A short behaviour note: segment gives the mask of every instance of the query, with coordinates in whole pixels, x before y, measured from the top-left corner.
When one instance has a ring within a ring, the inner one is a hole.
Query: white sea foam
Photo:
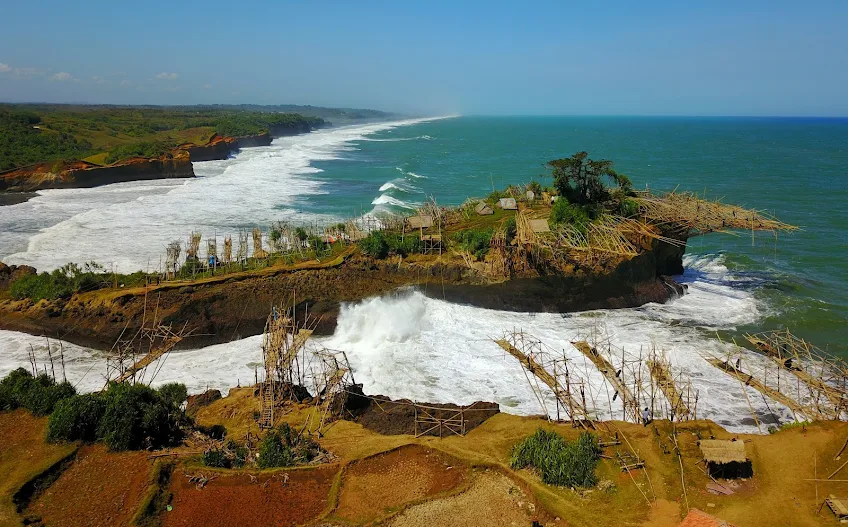
[[[434,140],[435,138],[428,135],[420,135],[422,136],[399,138],[364,138],[363,141],[376,142],[401,142],[405,141],[426,140]]]
[[[233,159],[194,163],[196,178],[122,183],[90,189],[50,190],[23,204],[3,208],[0,217],[0,257],[5,263],[33,265],[41,270],[55,269],[70,261],[79,263],[94,260],[108,265],[114,263],[121,272],[158,268],[165,246],[173,239],[184,239],[191,230],[198,230],[205,236],[234,234],[239,227],[266,226],[275,221],[289,217],[309,221],[318,218],[298,212],[296,200],[324,193],[322,183],[309,176],[319,171],[310,165],[315,161],[337,159],[341,153],[350,148],[349,142],[360,140],[373,133],[427,120],[419,119],[321,130],[305,135],[276,139],[271,146],[244,149]]]
[[[713,337],[713,331],[756,322],[759,316],[753,294],[738,287],[739,281],[723,265],[721,256],[686,256],[687,272],[680,280],[689,286],[689,294],[663,305],[649,304],[640,308],[577,313],[565,316],[553,313],[516,313],[476,308],[427,297],[419,292],[407,291],[343,306],[335,334],[315,340],[329,348],[345,350],[352,364],[356,380],[364,384],[366,392],[430,402],[468,403],[478,400],[498,401],[503,411],[520,414],[537,414],[543,412],[518,362],[491,341],[506,331],[521,328],[555,350],[564,350],[590,382],[587,398],[597,400],[597,416],[621,418],[621,405],[610,408],[603,376],[588,363],[569,342],[594,334],[609,341],[633,359],[653,345],[667,353],[675,371],[689,376],[698,395],[697,416],[711,419],[733,431],[756,432],[738,382],[704,361],[705,354],[719,355],[729,347]],[[257,336],[225,344],[171,353],[153,384],[174,381],[185,382],[193,393],[211,387],[222,390],[252,381],[254,366],[261,361],[261,339]],[[65,344],[68,378],[85,390],[97,389],[104,383],[105,363],[101,353]],[[0,376],[18,366],[26,366],[30,342],[36,347],[40,363],[45,364],[44,338],[0,330]],[[791,420],[790,410],[773,401],[766,405],[761,395],[747,387],[749,399],[759,415]],[[751,352],[745,360],[755,364],[759,357]],[[548,412],[554,408],[548,393]]]

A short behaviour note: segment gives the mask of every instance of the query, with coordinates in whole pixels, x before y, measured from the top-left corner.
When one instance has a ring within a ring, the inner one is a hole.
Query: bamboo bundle
[[[671,192],[664,195],[655,195],[644,193],[632,199],[639,204],[641,215],[648,221],[666,226],[671,231],[687,237],[705,234],[712,232],[728,232],[733,230],[788,231],[797,230],[797,227],[782,222],[760,211],[703,199],[692,193],[683,193]]]
[[[615,368],[600,352],[596,347],[590,346],[586,341],[578,341],[571,344],[588,358],[604,376],[613,387],[622,399],[626,414],[633,422],[638,423],[641,419],[639,408],[639,403],[637,399],[623,381],[620,375],[621,371],[617,372]]]

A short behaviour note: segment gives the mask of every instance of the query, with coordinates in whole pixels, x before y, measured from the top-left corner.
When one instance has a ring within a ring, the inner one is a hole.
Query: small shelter
[[[492,207],[488,205],[485,201],[480,201],[475,207],[475,212],[479,215],[490,215],[494,214]]]
[[[735,527],[731,524],[714,516],[713,516],[698,509],[692,508],[679,526],[680,527]]]
[[[511,197],[509,198],[500,198],[499,203],[500,207],[504,210],[517,210],[517,203],[515,199]]]
[[[699,445],[709,473],[712,477],[735,478],[751,477],[753,473],[751,461],[747,457],[744,442],[737,440],[700,440]]]
[[[526,197],[527,201],[531,202],[535,200],[536,197],[534,192],[532,190],[528,190],[527,192],[526,190]]]
[[[433,226],[434,222],[433,216],[429,215],[419,215],[407,217],[407,224],[410,229],[424,229],[429,228]]]

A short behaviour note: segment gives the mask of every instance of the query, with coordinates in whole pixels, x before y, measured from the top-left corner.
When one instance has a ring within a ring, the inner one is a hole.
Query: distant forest
[[[226,136],[257,135],[268,131],[271,126],[289,129],[316,128],[334,122],[387,119],[391,114],[370,110],[342,109],[290,105],[272,106],[242,105],[168,106],[50,105],[0,105],[0,170],[7,170],[35,163],[84,160],[101,165],[136,156],[155,157],[182,143],[204,144],[215,134]]]

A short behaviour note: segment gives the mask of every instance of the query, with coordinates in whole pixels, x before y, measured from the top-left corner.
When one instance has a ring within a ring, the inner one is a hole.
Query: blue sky
[[[174,104],[217,103],[285,103],[361,107],[417,113],[510,114],[716,115],[847,116],[848,107],[848,1],[635,2],[631,1],[585,2],[381,2],[177,1],[122,2],[10,0],[0,7],[0,101]]]

